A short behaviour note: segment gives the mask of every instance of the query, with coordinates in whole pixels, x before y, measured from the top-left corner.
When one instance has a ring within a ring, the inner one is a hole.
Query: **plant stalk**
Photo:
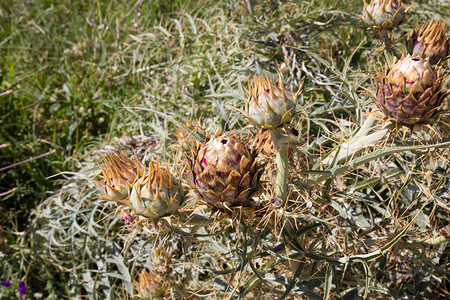
[[[275,146],[278,150],[277,154],[275,159],[277,167],[276,188],[276,196],[280,198],[284,202],[287,197],[287,188],[288,166],[288,144],[283,141],[283,137],[279,129],[270,130],[271,136]]]

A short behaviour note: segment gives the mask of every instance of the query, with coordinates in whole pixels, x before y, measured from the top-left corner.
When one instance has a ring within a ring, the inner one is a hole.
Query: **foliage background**
[[[358,87],[371,85],[367,78],[372,51],[378,47],[373,38],[366,36],[365,25],[357,18],[363,7],[362,1],[331,1],[323,0],[301,1],[165,1],[19,1],[9,0],[0,2],[0,250],[5,256],[0,258],[1,279],[11,279],[16,286],[19,281],[27,281],[28,297],[57,299],[82,295],[125,298],[135,294],[133,283],[137,268],[146,262],[156,241],[145,236],[137,240],[126,253],[121,252],[129,231],[121,229],[122,221],[114,215],[114,207],[95,198],[99,193],[81,177],[98,175],[99,153],[110,148],[138,149],[140,155],[159,154],[168,160],[175,151],[171,145],[176,142],[173,132],[174,125],[165,118],[133,107],[144,107],[165,113],[182,122],[201,120],[203,124],[216,124],[231,129],[244,125],[231,108],[242,107],[239,85],[252,73],[284,67],[289,71],[289,90],[297,88],[302,77],[307,77],[301,105],[308,112],[300,126],[312,126],[312,133],[332,137],[336,126],[325,121],[332,116],[359,124],[369,101]],[[435,273],[420,265],[429,262],[425,260],[413,267],[414,275],[397,292],[381,285],[382,294],[421,295],[427,298],[448,288],[448,266]],[[416,1],[402,30],[406,32],[429,18],[440,18],[450,23],[450,12],[446,0]],[[431,235],[448,223],[448,210],[435,212],[442,220],[438,228],[421,228]],[[308,282],[309,287],[323,286],[327,269],[316,267],[318,282]],[[425,278],[439,278],[430,291],[417,287]],[[16,298],[13,289],[1,288],[1,298]],[[200,271],[191,289],[196,289],[202,280],[210,281],[211,273],[203,279]],[[437,264],[448,259],[441,255],[430,258]],[[448,180],[443,178],[442,195],[448,190]],[[381,275],[387,265],[374,266]],[[180,249],[188,246],[181,240],[175,240]],[[440,168],[445,171],[448,167],[445,160]]]

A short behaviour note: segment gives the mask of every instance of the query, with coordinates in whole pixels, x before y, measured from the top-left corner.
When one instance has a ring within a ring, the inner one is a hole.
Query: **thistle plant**
[[[385,66],[383,70],[379,72],[375,82],[376,90],[366,90],[373,101],[385,117],[394,121],[394,123],[387,121],[382,128],[370,133],[373,128],[378,122],[373,116],[368,116],[364,123],[356,134],[346,142],[342,144],[340,149],[335,151],[323,160],[324,165],[328,165],[333,162],[338,163],[345,159],[354,155],[366,147],[372,147],[387,137],[396,126],[396,122],[403,125],[411,126],[428,122],[431,122],[431,118],[436,115],[443,101],[448,94],[448,90],[442,85],[446,81],[446,77],[439,66],[432,66],[430,63],[430,58],[424,58],[418,55],[405,55],[400,59],[395,58],[391,67]]]
[[[170,256],[165,249],[157,248],[152,251],[152,258],[148,265],[148,270],[142,270],[138,276],[137,288],[140,299],[161,299],[168,298],[172,292],[172,294],[176,292],[177,288],[171,271],[172,268]]]
[[[250,148],[256,150],[254,151],[258,151],[259,154],[267,157],[271,157],[275,155],[277,151],[271,137],[270,133],[271,132],[261,129],[255,134],[251,143]]]
[[[368,5],[364,0],[364,10],[361,19],[369,26],[367,30],[373,34],[377,34],[380,40],[384,43],[385,49],[388,55],[398,57],[399,55],[394,45],[395,44],[392,32],[395,28],[396,30],[406,18],[406,13],[409,9],[404,8],[401,0],[372,0]]]
[[[244,100],[246,109],[245,115],[252,124],[267,129],[277,129],[282,125],[288,123],[295,114],[295,110],[296,100],[300,91],[293,97],[286,91],[280,74],[279,73],[278,84],[270,80],[267,75],[264,77],[256,76],[253,81],[249,83],[249,87],[246,91],[247,96]]]
[[[37,261],[47,274],[60,271],[61,276],[46,288],[45,297],[54,291],[57,299],[79,297],[129,299],[374,299],[445,298],[448,294],[445,278],[448,261],[448,226],[450,182],[450,130],[444,104],[448,92],[445,85],[446,65],[441,55],[434,65],[425,51],[404,55],[390,63],[388,56],[378,55],[383,65],[374,81],[363,55],[375,51],[373,44],[365,39],[365,32],[355,26],[363,2],[336,2],[332,9],[315,2],[276,2],[266,5],[247,0],[248,13],[237,17],[228,12],[238,4],[188,1],[182,4],[169,1],[165,7],[176,19],[162,18],[149,27],[135,27],[130,35],[116,33],[128,42],[118,55],[110,58],[121,72],[111,79],[111,90],[131,77],[136,94],[123,97],[107,138],[91,145],[76,172],[65,172],[61,189],[53,193],[34,210],[29,227],[19,235],[20,244],[14,245],[25,259],[19,264],[26,276],[13,276],[13,269],[6,264],[7,274],[1,279],[0,294],[12,297],[11,285],[24,279],[27,294],[37,298],[27,263]],[[401,1],[373,0],[365,6],[364,17],[373,30],[383,34],[397,34],[406,11]],[[430,41],[447,41],[441,26],[435,23],[417,31],[417,41],[428,50],[444,54],[443,48]],[[128,7],[130,18],[145,6]],[[243,102],[239,91],[244,78],[251,79],[245,84]],[[128,17],[119,12],[120,17],[125,28]],[[190,4],[195,6],[195,15],[189,13]],[[138,133],[143,139],[127,138]],[[383,112],[383,119],[371,109]]]
[[[251,149],[256,153],[263,158],[271,158],[275,156],[278,150],[275,146],[274,142],[273,142],[271,134],[269,130],[259,129],[256,133],[252,138],[250,145],[250,149]],[[281,129],[283,135],[291,137],[294,139],[298,136],[298,132],[294,129],[287,126]],[[289,149],[288,154],[292,154],[292,149],[290,146]]]
[[[144,270],[139,274],[139,282],[137,287],[138,291],[138,294],[141,299],[156,299],[165,297],[168,293],[169,288],[165,282],[160,282],[159,278],[154,278],[148,271]]]

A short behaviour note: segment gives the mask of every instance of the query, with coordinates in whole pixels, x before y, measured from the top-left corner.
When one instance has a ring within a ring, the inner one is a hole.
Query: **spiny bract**
[[[437,68],[432,66],[427,59],[417,56],[408,55],[399,60],[395,59],[391,68],[386,68],[385,72],[379,74],[379,78],[377,84],[377,93],[372,93],[371,97],[380,109],[387,117],[391,117],[405,124],[414,124],[420,122],[426,121],[433,116],[447,94],[448,93],[442,91],[442,85],[443,77],[439,75]]]
[[[417,30],[418,31],[414,30],[411,35],[407,38],[406,43],[409,54],[414,55],[420,55],[424,57],[429,57],[431,63],[434,64],[438,62],[439,60],[444,59],[449,55],[450,42],[450,38],[446,37],[446,27],[445,22],[440,22],[435,20],[431,22],[428,22]]]
[[[250,149],[252,149],[259,154],[263,156],[269,157],[273,157],[276,154],[277,150],[273,142],[270,131],[260,129],[254,136],[250,145]]]
[[[254,156],[240,139],[233,135],[228,135],[218,130],[215,135],[197,149],[191,162],[190,168],[192,185],[194,186],[197,195],[207,203],[212,206],[219,209],[230,208],[236,206],[248,206],[250,203],[250,198],[257,186],[259,175]]]

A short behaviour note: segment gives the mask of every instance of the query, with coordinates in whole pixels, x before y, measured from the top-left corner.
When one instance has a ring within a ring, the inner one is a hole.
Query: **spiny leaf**
[[[333,274],[332,269],[330,265],[328,265],[326,271],[325,278],[325,282],[324,295],[323,300],[327,300],[330,296],[330,294],[333,278]]]

